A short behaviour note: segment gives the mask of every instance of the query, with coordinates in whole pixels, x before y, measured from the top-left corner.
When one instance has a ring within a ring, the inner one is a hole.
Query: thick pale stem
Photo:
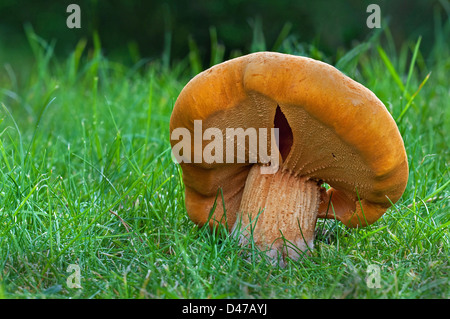
[[[313,248],[316,221],[320,202],[321,188],[316,181],[309,180],[305,178],[295,176],[288,171],[280,169],[274,174],[261,174],[259,165],[254,165],[248,175],[239,211],[241,217],[236,221],[235,228],[239,226],[242,231],[239,236],[241,245],[248,245],[251,238],[260,249],[267,251],[267,255],[276,259],[279,251],[283,259],[287,256],[293,259],[298,259],[301,254],[309,248]]]

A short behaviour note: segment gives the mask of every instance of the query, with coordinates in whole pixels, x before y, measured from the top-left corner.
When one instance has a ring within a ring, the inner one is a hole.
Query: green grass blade
[[[399,123],[402,118],[406,113],[412,104],[415,98],[421,90],[422,88],[428,80],[431,74],[431,71],[424,79],[419,86],[418,90],[409,98],[408,102],[403,109],[399,115],[396,120],[397,123]]]
[[[350,50],[346,53],[339,59],[335,65],[336,68],[342,71],[348,71],[349,68],[353,61],[353,63],[357,62],[357,58],[361,56],[364,53],[368,51],[379,37],[383,29],[380,28],[372,34],[368,41],[359,44]]]
[[[293,26],[294,25],[290,22],[286,22],[283,26],[283,27],[278,36],[273,46],[272,47],[272,51],[278,51],[281,47],[283,43],[283,42],[289,35]]]
[[[260,17],[257,17],[251,21],[251,26],[253,30],[253,34],[252,41],[250,48],[250,52],[255,52],[266,51],[266,44],[263,29],[262,22]]]
[[[399,75],[395,69],[392,63],[385,52],[381,46],[378,46],[377,48],[379,55],[387,68],[394,81],[403,93],[405,91],[405,87],[401,80]]]
[[[201,72],[203,69],[199,50],[197,45],[193,37],[189,36],[188,40],[189,48],[189,58],[191,69],[193,73],[193,74],[197,74]]]
[[[422,37],[419,37],[414,49],[412,58],[411,60],[409,69],[406,83],[405,87],[402,101],[407,98],[409,85],[411,80],[414,69],[415,64],[421,41]]]

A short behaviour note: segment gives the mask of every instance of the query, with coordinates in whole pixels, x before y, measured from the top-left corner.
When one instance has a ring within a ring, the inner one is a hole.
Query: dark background
[[[58,1],[0,0],[0,53],[5,50],[16,51],[29,49],[24,32],[24,25],[29,23],[37,34],[47,41],[56,40],[55,53],[63,57],[71,52],[82,37],[88,39],[88,47],[92,47],[92,36],[94,31],[98,32],[104,54],[112,58],[134,63],[141,58],[159,58],[164,54],[169,54],[171,62],[185,58],[190,50],[188,39],[194,40],[199,49],[200,56],[207,62],[211,51],[210,28],[215,27],[219,43],[225,47],[225,59],[235,52],[244,54],[251,51],[252,40],[258,24],[263,32],[266,48],[270,51],[284,26],[299,42],[312,44],[328,56],[333,57],[340,50],[347,50],[359,42],[366,40],[372,31],[366,25],[366,20],[369,15],[366,11],[367,6],[373,2],[381,7],[382,24],[387,23],[394,42],[398,44],[410,40],[415,42],[420,34],[422,38],[421,51],[425,56],[433,41],[434,27],[437,18],[447,19],[449,7],[448,0],[377,1],[373,0],[323,1],[254,0],[248,1],[239,0],[219,1],[203,0],[153,1],[122,1],[82,0]],[[67,29],[66,20],[69,15],[65,10],[70,3],[78,4],[81,8],[81,29]]]

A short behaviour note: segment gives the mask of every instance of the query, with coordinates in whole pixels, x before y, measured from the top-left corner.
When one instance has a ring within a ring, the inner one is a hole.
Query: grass
[[[337,59],[336,63],[342,71],[371,89],[385,104],[397,123],[404,139],[410,167],[409,183],[403,197],[378,222],[364,229],[348,229],[332,220],[320,221],[314,250],[311,256],[299,262],[289,261],[285,268],[274,267],[264,258],[244,258],[236,240],[230,236],[197,228],[185,215],[181,170],[171,159],[168,128],[171,111],[178,94],[193,74],[203,68],[195,40],[189,39],[191,52],[185,60],[168,65],[167,56],[160,61],[142,61],[129,68],[102,56],[100,39],[94,35],[95,49],[87,51],[85,42],[81,40],[71,56],[62,60],[53,54],[54,44],[41,39],[28,27],[27,34],[35,62],[26,77],[19,77],[9,64],[2,65],[0,76],[0,297],[13,298],[449,298],[449,144],[450,112],[448,82],[450,59],[448,43],[450,24],[437,25],[435,46],[428,57],[421,54],[420,40],[405,43],[396,49],[387,29]],[[276,42],[277,51],[326,59],[316,48],[298,43],[286,25]],[[70,288],[66,282],[73,271],[66,271],[72,263],[80,267],[82,289]],[[366,281],[370,264],[380,266],[380,288],[370,288]],[[212,64],[223,60],[224,52],[212,27]],[[267,45],[262,41],[253,46],[265,49]],[[255,37],[261,38],[261,32],[255,29]]]

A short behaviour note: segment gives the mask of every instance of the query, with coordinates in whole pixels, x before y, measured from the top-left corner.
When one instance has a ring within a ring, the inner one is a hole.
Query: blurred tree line
[[[330,56],[334,56],[338,49],[348,49],[358,41],[364,41],[372,31],[365,25],[369,13],[365,12],[368,5],[374,3],[380,5],[382,24],[388,23],[393,39],[399,43],[405,40],[415,40],[421,34],[424,54],[433,41],[433,32],[436,16],[446,20],[449,13],[448,0],[381,0],[314,1],[288,0],[230,0],[226,1],[208,0],[125,1],[117,0],[43,0],[39,1],[23,0],[0,0],[0,51],[28,49],[24,32],[24,24],[30,24],[38,35],[47,41],[56,40],[55,53],[63,56],[71,52],[82,38],[88,39],[88,46],[92,46],[93,33],[97,31],[105,54],[133,62],[143,57],[158,58],[164,55],[172,60],[185,58],[192,49],[196,48],[207,65],[211,54],[211,41],[217,41],[224,50],[224,59],[238,53],[247,53],[256,49],[276,50],[277,41],[288,35],[295,36],[299,42],[312,44]],[[81,7],[81,29],[69,29],[66,25],[67,14],[66,9],[73,2]],[[256,38],[260,47],[254,47]]]

